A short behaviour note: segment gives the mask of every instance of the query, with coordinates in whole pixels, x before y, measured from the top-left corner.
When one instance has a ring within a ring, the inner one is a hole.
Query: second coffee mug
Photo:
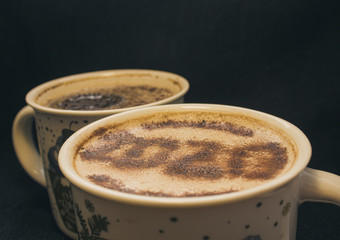
[[[98,119],[117,113],[149,106],[183,102],[184,96],[189,88],[189,82],[184,78],[176,74],[162,71],[129,69],[127,70],[109,70],[86,73],[69,76],[50,81],[40,85],[31,90],[26,96],[27,106],[20,110],[13,123],[12,135],[15,152],[21,164],[27,173],[36,181],[42,185],[47,187],[53,214],[59,228],[67,235],[74,239],[78,238],[69,181],[62,174],[58,166],[58,153],[63,143],[76,131],[82,127]],[[35,123],[38,141],[39,151],[36,146],[32,127],[33,121]]]

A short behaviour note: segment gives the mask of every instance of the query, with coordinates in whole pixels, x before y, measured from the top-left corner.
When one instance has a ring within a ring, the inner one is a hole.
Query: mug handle
[[[29,176],[37,182],[46,188],[46,181],[44,173],[43,164],[38,150],[34,142],[35,141],[34,136],[32,131],[32,127],[34,118],[34,110],[29,106],[25,106],[18,112],[14,120],[12,127],[12,140],[15,152],[20,163]]]
[[[300,200],[301,203],[307,201],[322,202],[331,203],[340,206],[340,176],[327,172],[319,170],[312,169],[307,167],[302,173],[302,188]]]

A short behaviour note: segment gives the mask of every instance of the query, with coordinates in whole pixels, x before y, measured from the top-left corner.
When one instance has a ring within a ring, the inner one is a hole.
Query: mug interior
[[[140,205],[170,207],[182,207],[205,206],[244,200],[280,188],[299,175],[307,165],[311,156],[311,146],[306,136],[297,127],[286,121],[277,117],[257,111],[238,107],[208,104],[175,104],[173,105],[167,105],[144,108],[143,110],[135,110],[117,114],[97,121],[81,129],[71,136],[64,144],[59,153],[59,166],[65,176],[72,184],[88,193],[111,200]],[[149,115],[157,112],[188,111],[206,111],[232,113],[236,113],[255,118],[263,121],[283,131],[291,137],[296,145],[297,153],[294,165],[284,174],[266,183],[243,191],[215,195],[195,197],[158,197],[146,196],[120,192],[99,186],[84,179],[78,175],[74,165],[74,158],[80,145],[97,130],[102,127],[126,121],[133,118],[137,118]]]
[[[156,105],[170,103],[184,96],[189,88],[189,82],[184,78],[176,74],[168,72],[153,70],[148,70],[129,69],[125,70],[109,70],[78,74],[65,77],[50,81],[40,85],[31,90],[26,96],[27,103],[37,110],[48,112],[67,114],[73,114],[99,115],[101,114],[106,115],[109,113],[115,114],[114,113]],[[72,94],[80,90],[88,88],[94,88],[99,89],[111,88],[120,85],[147,85],[153,87],[167,88],[175,94],[165,99],[147,104],[126,108],[115,109],[97,110],[86,111],[78,110],[77,111],[52,108],[48,106],[49,102],[55,99]]]

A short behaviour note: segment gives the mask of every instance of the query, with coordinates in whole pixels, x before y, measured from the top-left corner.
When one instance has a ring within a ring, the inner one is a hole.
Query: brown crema
[[[292,140],[281,131],[262,121],[244,115],[197,111],[186,111],[182,112],[172,112],[158,113],[99,129],[80,146],[75,157],[75,166],[79,175],[98,185],[119,191],[143,195],[169,197],[185,197],[211,195],[239,191],[254,187],[274,179],[288,171],[293,164],[296,156],[296,147]]]
[[[93,110],[105,110],[126,108],[138,106],[159,101],[174,95],[174,94],[170,89],[146,85],[137,85],[133,86],[123,85],[119,85],[111,88],[94,89],[96,88],[83,89],[67,96],[63,96],[48,103],[47,106],[54,108],[68,110],[84,110],[88,111]]]

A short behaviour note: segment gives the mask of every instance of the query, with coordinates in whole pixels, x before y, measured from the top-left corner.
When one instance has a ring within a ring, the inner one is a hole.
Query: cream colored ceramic
[[[188,91],[189,85],[187,80],[180,76],[175,74],[161,71],[149,70],[110,70],[79,74],[65,77],[44,83],[31,90],[26,97],[27,106],[22,109],[17,115],[13,124],[13,144],[18,158],[22,166],[31,177],[39,183],[47,187],[54,216],[58,225],[62,231],[72,238],[76,238],[77,234],[74,211],[72,204],[72,195],[69,186],[69,182],[63,176],[58,166],[57,160],[59,151],[64,141],[77,130],[91,122],[110,115],[130,110],[143,108],[143,107],[163,104],[183,102],[184,95]],[[45,103],[60,96],[65,95],[74,91],[92,86],[99,87],[107,87],[114,86],[121,83],[131,83],[131,82],[171,88],[175,93],[172,97],[145,105],[129,108],[111,110],[79,111],[63,110],[46,107]],[[33,119],[35,123],[39,148],[39,152],[35,145],[35,141],[32,131],[32,127]]]
[[[76,215],[79,239],[92,239],[96,237],[103,239],[135,240],[140,239],[189,240],[294,240],[296,232],[298,207],[303,201],[316,201],[327,202],[340,205],[340,177],[333,174],[307,168],[311,155],[311,147],[307,138],[298,128],[283,120],[267,114],[252,110],[237,107],[205,104],[179,104],[153,107],[122,113],[102,119],[83,128],[69,138],[63,146],[59,155],[59,165],[66,178],[70,180]],[[298,150],[296,163],[287,173],[267,183],[244,191],[210,196],[182,198],[151,197],[119,192],[98,186],[81,178],[74,169],[73,158],[77,144],[97,129],[107,124],[121,122],[137,116],[141,116],[160,111],[181,111],[190,109],[195,110],[242,113],[265,121],[283,130],[295,140]]]

